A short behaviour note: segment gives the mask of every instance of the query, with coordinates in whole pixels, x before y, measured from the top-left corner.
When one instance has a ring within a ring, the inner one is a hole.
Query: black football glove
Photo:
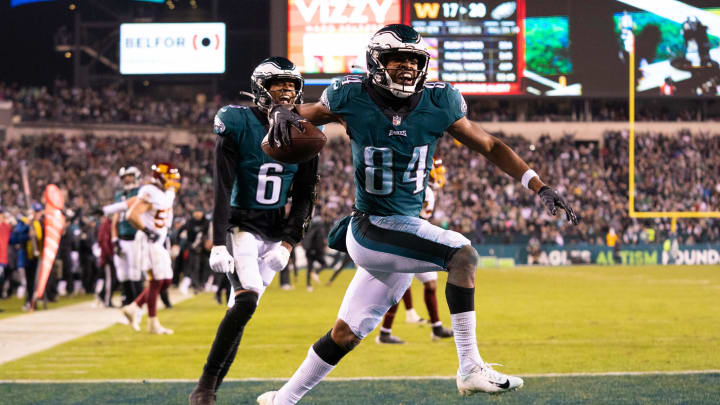
[[[542,186],[538,192],[538,194],[551,215],[554,216],[557,214],[557,207],[561,208],[565,211],[567,220],[574,225],[577,225],[579,221],[573,209],[569,205],[566,200],[562,197],[553,189],[548,186]]]
[[[158,233],[154,232],[147,228],[144,228],[143,231],[146,235],[148,239],[151,243],[154,243],[159,240],[160,236]]]
[[[270,146],[274,148],[278,147],[282,147],[282,148],[291,146],[290,126],[292,125],[301,131],[304,131],[304,127],[299,123],[305,119],[287,107],[277,104],[269,112],[268,117],[270,125],[268,135]]]
[[[115,254],[119,256],[123,256],[124,255],[124,251],[123,253],[119,240],[119,239],[115,238],[117,239],[113,239],[112,242]]]

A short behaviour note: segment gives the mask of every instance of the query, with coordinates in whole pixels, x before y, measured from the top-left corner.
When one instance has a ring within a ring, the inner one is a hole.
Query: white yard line
[[[27,314],[15,316],[0,320],[0,365],[84,336],[107,328],[115,324],[126,321],[118,308],[97,307],[93,300],[77,304],[49,310],[40,310]],[[170,294],[173,305],[190,297],[177,294],[175,290],[171,290]]]
[[[622,372],[588,373],[551,373],[529,374],[517,375],[526,378],[576,377],[630,376],[675,375],[720,374],[720,369],[704,370],[666,371]],[[73,384],[90,383],[94,384],[103,383],[195,383],[198,379],[110,379],[104,380],[100,379],[66,380],[21,379],[19,380],[0,380],[0,384],[10,383],[29,384],[44,383]],[[394,381],[417,380],[454,380],[457,376],[380,376],[376,377],[327,377],[323,381],[337,382],[356,381]],[[288,378],[245,378],[241,379],[229,378],[224,380],[226,382],[283,382],[288,380]]]

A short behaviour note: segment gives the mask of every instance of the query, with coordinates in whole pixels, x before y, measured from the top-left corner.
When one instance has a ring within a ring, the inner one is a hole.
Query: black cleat
[[[447,338],[453,337],[454,335],[453,331],[445,328],[441,325],[432,328],[431,337],[432,341],[436,341]]]
[[[375,339],[376,343],[381,344],[404,344],[407,343],[398,337],[387,333],[381,332]]]
[[[189,396],[189,405],[214,405],[216,397],[215,394],[215,387],[217,383],[218,376],[211,376],[203,375]]]

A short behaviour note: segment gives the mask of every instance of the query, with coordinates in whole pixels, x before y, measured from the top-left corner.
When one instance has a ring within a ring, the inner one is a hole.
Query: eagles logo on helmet
[[[152,169],[152,181],[162,189],[167,190],[173,188],[177,191],[180,187],[180,182],[181,176],[178,168],[171,163],[165,162],[153,164]]]
[[[273,99],[269,91],[270,82],[274,80],[292,80],[295,84],[295,90],[296,94],[295,99],[290,103],[295,104],[302,103],[302,98],[304,81],[300,72],[296,65],[289,60],[283,57],[270,57],[263,60],[254,70],[251,76],[251,86],[252,94],[255,104],[261,109],[265,111],[269,110],[274,103]]]
[[[388,91],[398,98],[406,98],[423,90],[424,84],[426,80],[430,56],[422,37],[412,27],[401,24],[392,24],[382,28],[374,34],[369,43],[366,54],[367,66],[370,78],[373,84]],[[412,85],[405,85],[393,82],[385,65],[387,55],[396,53],[411,53],[418,58],[418,68],[415,72],[415,78]]]

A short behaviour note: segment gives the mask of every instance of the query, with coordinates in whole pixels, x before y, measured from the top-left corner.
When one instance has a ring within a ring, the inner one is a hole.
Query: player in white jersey
[[[430,337],[433,341],[453,337],[453,331],[444,327],[440,321],[436,294],[438,273],[434,272],[415,273],[415,277],[423,283],[424,289],[424,299],[429,315],[432,328]],[[433,167],[430,171],[429,183],[425,190],[425,197],[420,214],[421,218],[429,221],[434,212],[436,198],[434,190],[438,190],[443,187],[446,181],[445,175],[446,169],[442,164],[442,160],[433,158]],[[392,334],[392,325],[399,304],[395,304],[388,311],[384,317],[380,332],[376,339],[377,344],[402,344],[406,342]],[[402,299],[406,306],[406,323],[426,323],[424,319],[420,318],[412,307],[412,297],[409,287]]]
[[[129,208],[127,214],[128,220],[138,231],[134,242],[135,266],[143,271],[147,271],[148,285],[132,303],[123,307],[122,312],[128,319],[134,330],[139,331],[139,325],[141,317],[140,309],[146,302],[148,306],[148,331],[153,334],[173,334],[172,330],[162,327],[157,317],[157,299],[161,291],[168,288],[172,280],[173,274],[170,254],[165,245],[168,230],[172,223],[173,213],[172,209],[176,193],[180,186],[180,174],[178,169],[170,163],[159,163],[152,166],[152,181],[140,188],[136,199]]]

